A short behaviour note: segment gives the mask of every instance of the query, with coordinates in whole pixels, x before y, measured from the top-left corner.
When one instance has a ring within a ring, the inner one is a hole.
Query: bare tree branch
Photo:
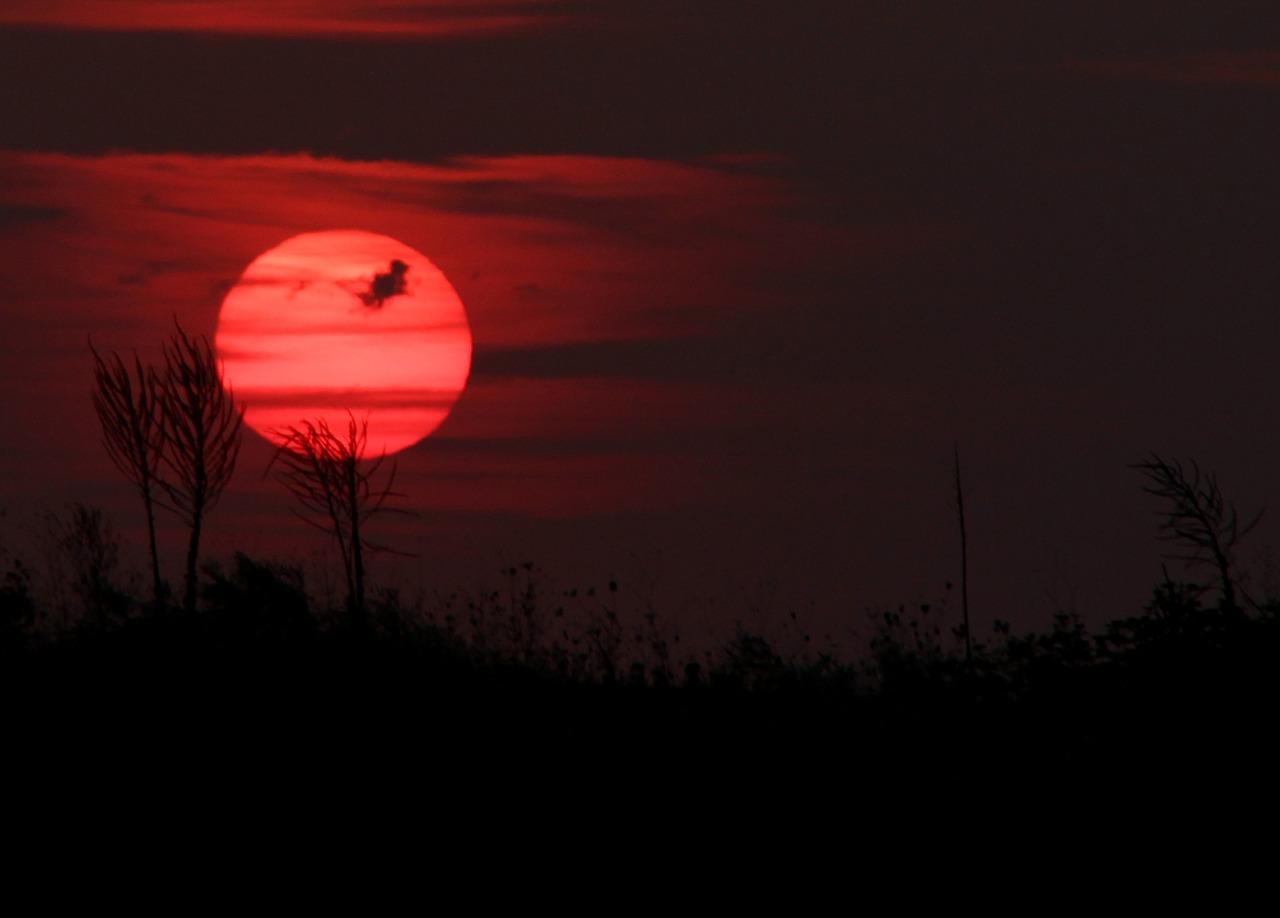
[[[1238,609],[1236,598],[1237,585],[1234,576],[1234,550],[1242,539],[1260,522],[1265,508],[1261,509],[1246,523],[1241,526],[1235,505],[1224,498],[1214,471],[1203,472],[1193,460],[1186,467],[1180,460],[1166,460],[1153,452],[1146,460],[1129,466],[1142,471],[1150,483],[1143,490],[1168,502],[1167,509],[1161,511],[1160,539],[1179,543],[1190,550],[1168,556],[1192,564],[1211,564],[1217,571],[1224,609]]]
[[[157,502],[156,490],[160,486],[159,471],[166,444],[160,383],[153,369],[144,366],[135,352],[132,373],[117,353],[105,358],[89,342],[95,361],[95,383],[93,401],[103,432],[103,444],[113,463],[135,486],[143,501],[147,520],[149,549],[152,572],[154,608],[158,610],[164,601],[164,588],[158,559],[154,507]]]
[[[384,506],[389,498],[404,496],[393,490],[396,468],[393,461],[382,486],[374,486],[373,481],[382,468],[386,455],[366,463],[367,420],[358,424],[351,414],[345,439],[334,433],[324,419],[272,431],[281,443],[267,470],[276,469],[276,476],[294,496],[305,512],[297,514],[308,523],[331,534],[338,544],[348,588],[348,609],[357,623],[364,620],[364,552],[391,550],[367,540],[363,532],[364,524],[377,513],[408,511]]]
[[[176,331],[164,348],[165,368],[159,382],[165,442],[162,457],[167,473],[159,482],[167,498],[167,504],[188,526],[191,532],[186,562],[184,609],[194,612],[196,595],[196,566],[204,517],[215,505],[232,476],[241,441],[243,410],[236,405],[232,392],[223,387],[212,347],[204,336],[190,338],[175,320]]]

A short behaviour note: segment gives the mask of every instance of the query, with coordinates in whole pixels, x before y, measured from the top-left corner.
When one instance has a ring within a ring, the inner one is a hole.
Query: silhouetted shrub
[[[957,653],[944,648],[942,642],[942,628],[934,609],[930,604],[920,603],[911,611],[903,604],[893,611],[882,611],[876,619],[875,630],[869,641],[870,660],[869,677],[881,694],[905,699],[938,694],[955,679],[964,666],[963,658]]]
[[[79,606],[78,617],[81,626],[103,630],[126,619],[134,602],[120,564],[120,539],[115,529],[98,509],[75,502],[64,516],[50,513],[46,519],[52,541],[61,563],[55,565],[55,573],[63,578]]]
[[[231,571],[227,572],[217,563],[207,564],[204,569],[207,581],[203,590],[207,613],[220,632],[240,634],[247,640],[277,643],[296,642],[314,635],[317,626],[311,613],[301,569],[287,565],[257,561],[242,553],[236,553]]]
[[[30,573],[21,561],[15,561],[0,582],[0,654],[7,655],[19,653],[27,648],[35,623],[35,606],[31,596]]]
[[[711,680],[713,685],[743,689],[756,690],[780,686],[785,680],[787,667],[782,658],[765,637],[739,629],[726,643],[722,649],[723,663],[712,671]]]
[[[1003,643],[977,657],[977,674],[988,694],[996,684],[1011,698],[1062,694],[1081,687],[1079,675],[1102,662],[1101,639],[1090,634],[1082,619],[1074,613],[1056,613],[1051,631],[1042,634],[1012,635],[1007,625],[998,622],[997,631],[1005,636]]]

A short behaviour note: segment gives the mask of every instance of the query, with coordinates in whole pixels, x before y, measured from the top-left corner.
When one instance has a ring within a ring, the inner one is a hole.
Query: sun
[[[334,230],[296,235],[254,259],[222,302],[215,342],[224,381],[245,408],[245,423],[277,445],[283,443],[282,429],[325,420],[333,430],[346,430],[349,414],[368,423],[368,450],[372,455],[401,451],[433,433],[448,415],[468,380],[473,342],[463,303],[449,281],[425,256],[393,238],[357,230]]]

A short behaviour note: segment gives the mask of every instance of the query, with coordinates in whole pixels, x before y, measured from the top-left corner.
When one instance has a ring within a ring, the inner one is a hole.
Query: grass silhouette
[[[1022,634],[997,621],[989,635],[968,635],[943,606],[920,603],[877,612],[863,648],[848,655],[814,642],[793,611],[772,626],[741,627],[711,650],[699,650],[661,608],[611,579],[604,588],[560,588],[532,561],[506,567],[490,588],[418,594],[371,586],[366,617],[357,627],[345,605],[317,601],[300,566],[238,555],[202,566],[195,614],[160,608],[139,587],[145,577],[102,577],[115,531],[87,507],[60,528],[67,588],[43,593],[33,581],[30,561],[7,555],[0,590],[0,706],[6,738],[25,766],[59,774],[73,761],[130,763],[119,781],[173,781],[179,761],[206,781],[265,782],[242,790],[308,785],[319,799],[376,797],[386,782],[427,783],[446,799],[488,800],[520,811],[533,797],[547,804],[539,819],[567,818],[555,806],[675,820],[678,810],[712,812],[727,825],[789,813],[855,812],[900,824],[946,824],[947,814],[1000,811],[1028,832],[1029,812],[1081,821],[1088,812],[1110,816],[1139,798],[1152,806],[1225,791],[1270,761],[1270,726],[1280,695],[1280,600],[1263,597],[1242,609],[1227,592],[1165,575],[1143,608],[1094,630],[1073,614],[1057,614],[1043,631]],[[78,532],[92,551],[67,548]]]

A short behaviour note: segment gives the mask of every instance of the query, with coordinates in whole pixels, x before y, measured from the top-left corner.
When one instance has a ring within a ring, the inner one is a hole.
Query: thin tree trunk
[[[958,442],[953,442],[953,458],[956,501],[960,537],[961,557],[961,590],[963,625],[965,635],[966,665],[972,672],[972,642],[967,583],[967,536],[958,452]]]
[[[358,470],[355,457],[349,457],[347,470],[347,489],[348,493],[351,531],[351,545],[353,576],[352,603],[353,613],[358,624],[364,625],[364,573],[360,526],[360,499]]]
[[[163,581],[160,574],[155,523],[154,505],[149,482],[144,486],[143,493],[148,529],[149,550],[153,576],[153,612],[158,613],[162,610],[164,595]]]
[[[1230,569],[1230,563],[1225,553],[1215,540],[1212,550],[1215,562],[1218,569],[1221,582],[1222,596],[1222,604],[1224,612],[1229,613],[1236,611],[1237,607],[1233,581]]]
[[[184,598],[184,609],[188,615],[194,614],[196,610],[197,588],[197,566],[204,511],[208,501],[208,497],[205,470],[205,454],[203,450],[205,438],[202,426],[197,418],[197,428],[199,435],[200,452],[194,467],[195,481],[192,491],[191,533],[186,564],[186,586]]]
[[[201,513],[196,513],[193,520],[186,562],[184,609],[188,615],[194,614],[196,607],[197,577],[196,572],[202,523],[202,517]]]

